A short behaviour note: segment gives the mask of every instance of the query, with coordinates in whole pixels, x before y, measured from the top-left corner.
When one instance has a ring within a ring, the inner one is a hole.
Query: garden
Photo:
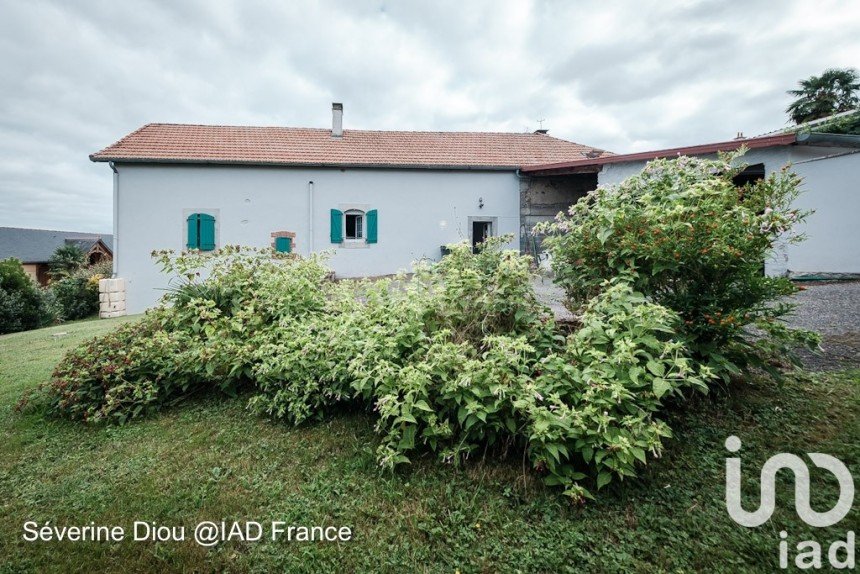
[[[559,322],[534,294],[530,258],[500,248],[506,238],[490,239],[477,254],[466,245],[452,245],[440,262],[418,265],[413,275],[371,280],[332,281],[323,259],[228,246],[213,254],[163,252],[155,254],[165,273],[180,278],[158,309],[115,323],[82,323],[57,341],[35,332],[2,340],[3,408],[10,411],[0,481],[5,515],[123,522],[138,514],[152,521],[280,516],[288,520],[348,523],[358,533],[355,542],[329,547],[225,544],[211,550],[182,544],[97,546],[94,560],[106,566],[131,563],[190,568],[204,560],[216,569],[299,569],[311,559],[323,569],[394,570],[423,563],[428,571],[565,571],[772,570],[776,559],[773,531],[744,529],[730,521],[723,505],[723,440],[734,433],[742,437],[752,465],[776,452],[821,450],[857,464],[857,372],[810,374],[798,369],[797,348],[817,349],[818,335],[785,325],[795,287],[788,279],[763,276],[760,266],[778,241],[801,241],[792,229],[808,215],[791,208],[800,181],[787,170],[738,189],[732,182],[738,157],[713,159],[657,160],[618,186],[598,189],[543,228],[556,282],[564,289],[574,322]],[[2,525],[2,552],[32,567],[46,564],[47,551],[12,540],[19,525]],[[772,524],[789,525],[793,536],[816,536],[786,508],[775,513]],[[44,359],[10,366],[7,359],[29,344],[48,350]],[[812,502],[832,495],[837,485],[817,477]],[[91,566],[74,560],[81,548],[68,546],[67,566]],[[751,476],[749,508],[757,499]]]

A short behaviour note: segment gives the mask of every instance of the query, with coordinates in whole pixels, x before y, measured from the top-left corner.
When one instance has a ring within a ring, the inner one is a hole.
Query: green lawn
[[[46,418],[38,412],[15,413],[14,406],[24,391],[46,380],[66,349],[119,323],[115,320],[83,322],[0,338],[0,572],[92,571],[427,572],[609,572],[776,571],[780,530],[788,530],[791,546],[806,538],[828,543],[860,525],[858,506],[840,524],[823,530],[806,526],[794,515],[791,473],[781,473],[776,514],[767,524],[751,530],[732,523],[724,508],[724,439],[732,433],[742,437],[748,510],[757,505],[757,476],[762,461],[778,452],[825,452],[840,457],[860,479],[860,372],[798,377],[781,386],[763,380],[733,388],[733,392],[689,403],[669,421],[677,433],[665,456],[644,470],[641,478],[601,491],[598,502],[572,508],[555,490],[544,488],[523,470],[519,455],[505,461],[475,461],[463,469],[445,467],[428,458],[395,475],[380,473],[375,462],[376,440],[369,417],[357,412],[298,428],[272,423],[246,412],[243,398],[190,401],[153,418],[121,427],[94,428]],[[134,519],[187,528],[189,536],[196,522],[245,519],[307,525],[347,525],[356,532],[353,541],[343,543],[229,542],[208,550],[191,542],[166,543],[123,541],[119,543],[25,542],[22,537],[25,520],[61,526],[89,524],[131,526]],[[836,481],[821,471],[813,471],[813,505],[821,511],[836,501]]]

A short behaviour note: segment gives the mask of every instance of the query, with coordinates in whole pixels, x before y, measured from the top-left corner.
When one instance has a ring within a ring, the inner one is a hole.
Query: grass
[[[522,470],[521,459],[476,461],[461,469],[442,466],[429,457],[394,475],[379,472],[375,462],[376,439],[369,416],[354,413],[294,429],[247,413],[242,398],[193,400],[154,417],[122,427],[91,427],[45,418],[40,412],[14,412],[21,394],[46,380],[66,349],[119,323],[112,320],[83,322],[0,338],[0,572],[180,571],[323,572],[575,572],[771,572],[778,568],[779,530],[787,530],[792,549],[800,539],[828,543],[860,525],[858,506],[838,525],[825,529],[808,528],[794,514],[791,473],[780,473],[776,513],[765,525],[751,530],[732,523],[724,507],[724,441],[731,433],[742,437],[747,510],[758,505],[758,468],[775,452],[827,452],[842,459],[860,478],[860,371],[798,376],[781,385],[757,380],[691,403],[670,417],[675,436],[664,457],[648,465],[640,479],[612,486],[586,507],[572,507],[554,490],[545,488]],[[290,524],[351,526],[356,536],[347,543],[228,542],[208,550],[192,542],[25,542],[22,537],[25,520],[56,525],[131,525],[136,520],[186,527],[189,537],[197,521],[246,520],[283,520]],[[836,501],[837,481],[821,470],[813,470],[813,507],[822,511]]]

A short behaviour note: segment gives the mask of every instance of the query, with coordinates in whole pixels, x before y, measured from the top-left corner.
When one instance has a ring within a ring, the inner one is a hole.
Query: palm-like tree
[[[86,266],[86,255],[83,250],[74,245],[66,245],[58,248],[51,257],[48,263],[52,279],[60,279],[68,277],[76,271]]]
[[[850,68],[845,69],[828,69],[820,76],[812,76],[807,79],[799,81],[800,89],[792,90],[786,92],[798,98],[785,110],[790,114],[791,119],[797,124],[821,118],[837,113],[850,110],[860,105],[857,93],[860,88],[860,83],[857,70]]]

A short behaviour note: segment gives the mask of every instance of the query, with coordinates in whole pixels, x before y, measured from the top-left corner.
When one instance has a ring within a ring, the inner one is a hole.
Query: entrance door
[[[488,221],[472,221],[472,245],[473,253],[477,253],[480,247],[478,246],[488,238],[492,236],[492,222]]]

